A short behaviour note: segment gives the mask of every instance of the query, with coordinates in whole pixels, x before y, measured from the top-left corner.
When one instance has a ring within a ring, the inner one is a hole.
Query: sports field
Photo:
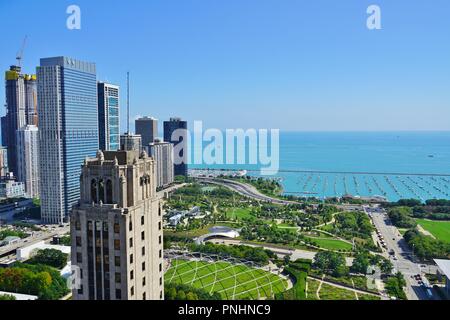
[[[423,219],[417,219],[417,223],[421,225],[424,229],[431,233],[433,236],[440,240],[445,242],[450,243],[450,221],[438,221]]]
[[[175,259],[171,261],[171,266],[165,274],[165,283],[180,283],[203,289],[210,293],[216,292],[220,293],[223,299],[247,299],[270,298],[275,294],[284,291],[287,286],[287,282],[280,277],[269,272],[243,265],[236,265],[226,262],[217,262],[191,261]]]

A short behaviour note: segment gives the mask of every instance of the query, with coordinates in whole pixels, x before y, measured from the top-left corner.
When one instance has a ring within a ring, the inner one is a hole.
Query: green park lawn
[[[231,208],[229,209],[228,209],[226,214],[227,218],[232,219],[239,219],[250,218],[253,216],[250,214],[250,210],[245,208]]]
[[[309,239],[314,241],[315,245],[316,245],[324,249],[331,250],[342,250],[349,251],[353,248],[351,244],[338,239],[324,238],[310,237],[306,237]]]
[[[217,292],[221,295],[223,299],[248,299],[271,298],[276,294],[285,291],[287,284],[285,280],[278,276],[260,269],[253,268],[243,265],[236,265],[225,262],[215,262],[176,260],[171,260],[171,266],[165,274],[164,278],[166,283],[173,283],[190,285],[196,288],[202,289],[210,293]]]
[[[423,219],[417,219],[417,223],[419,224],[426,230],[439,240],[449,243],[450,243],[450,221],[438,221]]]

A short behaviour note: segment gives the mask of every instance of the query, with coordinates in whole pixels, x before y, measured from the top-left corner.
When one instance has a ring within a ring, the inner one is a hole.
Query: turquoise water
[[[321,197],[340,196],[346,194],[365,196],[382,195],[393,201],[403,198],[416,198],[422,200],[437,198],[450,199],[450,132],[326,132],[280,132],[280,171],[272,177],[280,179],[286,194]],[[215,168],[259,170],[259,165],[206,165],[191,165],[190,168]],[[250,174],[258,175],[257,171]]]

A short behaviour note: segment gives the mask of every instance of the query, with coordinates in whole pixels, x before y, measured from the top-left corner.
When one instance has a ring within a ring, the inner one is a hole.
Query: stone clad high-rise
[[[97,90],[96,68],[95,64],[66,57],[42,58],[37,70],[38,86],[38,109],[40,140],[40,186],[42,219],[46,223],[60,224],[64,221],[73,205],[78,201],[80,193],[79,191],[81,166],[85,158],[95,156],[99,143],[98,133]]]
[[[81,197],[79,203],[73,208],[70,219],[72,244],[71,257],[72,265],[79,267],[80,286],[73,289],[73,300],[156,300],[163,299],[163,262],[162,205],[157,197],[155,182],[156,176],[154,160],[144,152],[140,154],[138,150],[98,151],[96,158],[86,159],[81,172]]]

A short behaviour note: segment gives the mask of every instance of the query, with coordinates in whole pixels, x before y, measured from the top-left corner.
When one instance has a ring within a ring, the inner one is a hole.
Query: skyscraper
[[[155,141],[149,144],[146,148],[147,152],[156,162],[156,188],[162,188],[166,187],[174,182],[174,175],[173,152],[173,145],[168,142],[159,141],[157,138]]]
[[[81,181],[81,198],[78,205],[74,206],[71,215],[71,263],[78,267],[81,282],[79,287],[73,289],[73,300],[163,300],[163,266],[162,205],[156,195],[154,161],[144,151],[141,155],[136,151],[98,151],[96,158],[86,160],[82,168]]]
[[[6,115],[1,119],[2,129],[2,144],[8,148],[8,156],[9,170],[17,176],[17,150],[16,131],[21,128],[29,124],[36,125],[37,100],[36,83],[36,75],[30,75],[22,74],[20,66],[12,66],[5,74]]]
[[[136,134],[137,134],[141,135],[142,139],[142,144],[143,146],[147,146],[151,143],[157,138],[158,134],[158,120],[152,117],[141,117],[143,118],[136,119],[135,122],[135,128]]]
[[[7,148],[2,146],[0,148],[0,178],[3,177],[5,177],[9,171],[8,166],[7,152]]]
[[[119,88],[118,86],[103,82],[98,82],[98,113],[99,135],[99,145],[101,150],[107,150],[114,151],[119,149],[120,136],[119,111]]]
[[[130,151],[134,151],[141,152],[142,148],[142,139],[140,135],[135,135],[127,133],[126,133],[120,136],[120,148],[121,150]]]
[[[188,152],[187,148],[188,142],[187,122],[183,121],[179,118],[170,118],[170,121],[164,121],[164,141],[171,142],[174,146],[174,154],[173,158],[174,162],[174,172],[175,176],[180,175],[187,176],[187,166]],[[178,152],[175,150],[179,150]]]
[[[39,135],[38,128],[33,125],[28,125],[22,128],[17,131],[17,161],[18,159],[17,168],[17,176],[18,180],[25,183],[25,191],[29,197],[39,197]]]
[[[98,133],[97,91],[96,68],[95,64],[64,57],[42,58],[38,70],[38,107],[40,142],[40,184],[42,219],[47,223],[61,223],[67,215],[73,204],[79,200],[79,191],[81,166],[85,158],[95,156],[99,144]]]

